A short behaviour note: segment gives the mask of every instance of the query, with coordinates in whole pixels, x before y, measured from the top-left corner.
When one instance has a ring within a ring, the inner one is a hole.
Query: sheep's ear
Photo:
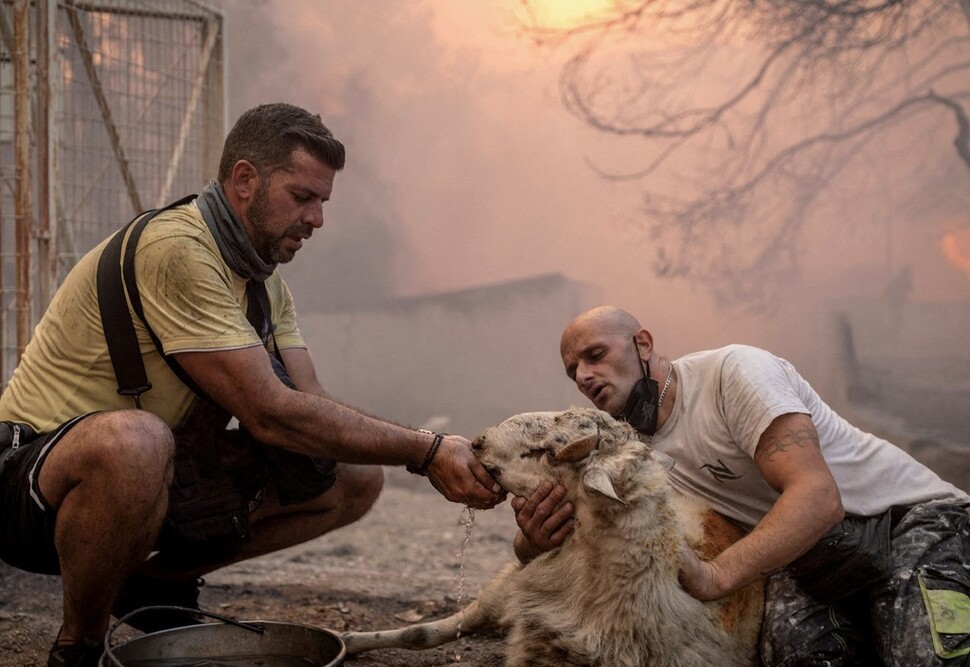
[[[583,473],[583,485],[588,490],[597,492],[622,504],[626,504],[616,493],[611,480],[606,471],[600,467],[590,467]]]
[[[562,462],[577,462],[586,458],[592,451],[596,449],[599,441],[599,433],[594,433],[568,443],[555,453],[555,460]]]

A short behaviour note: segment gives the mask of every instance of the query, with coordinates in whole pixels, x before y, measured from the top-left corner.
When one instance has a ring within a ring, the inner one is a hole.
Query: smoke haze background
[[[325,206],[325,224],[284,271],[302,314],[368,307],[394,297],[451,291],[555,272],[599,289],[604,301],[629,309],[652,331],[659,351],[668,357],[738,341],[766,347],[792,360],[824,393],[837,360],[826,344],[832,305],[860,297],[970,304],[969,277],[943,258],[942,237],[949,232],[967,233],[967,171],[952,152],[952,127],[882,134],[862,158],[867,167],[832,185],[820,199],[811,225],[798,240],[799,272],[779,277],[777,296],[766,310],[755,312],[738,305],[722,306],[701,286],[685,280],[658,279],[652,272],[653,249],[637,221],[641,183],[604,181],[588,165],[621,172],[642,162],[636,139],[614,139],[591,130],[564,110],[557,90],[559,71],[569,51],[538,48],[520,34],[521,3],[514,0],[479,3],[420,0],[409,2],[313,0],[223,1],[228,23],[229,124],[245,109],[262,102],[288,101],[317,112],[348,148],[347,168],[337,176],[332,202]],[[429,363],[453,364],[474,341],[464,338]],[[507,322],[515,337],[529,338],[530,322]],[[653,186],[678,188],[676,177],[662,174]],[[558,336],[546,342],[552,354],[558,353]],[[311,352],[327,344],[326,340],[310,339]]]

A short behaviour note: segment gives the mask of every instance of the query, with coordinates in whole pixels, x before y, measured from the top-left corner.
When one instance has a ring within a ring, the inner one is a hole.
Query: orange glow
[[[965,273],[970,279],[970,228],[965,228],[952,231],[944,235],[941,241],[941,248],[944,256],[951,265]]]
[[[586,23],[606,18],[617,13],[619,4],[618,0],[522,0],[523,8],[538,28],[566,29],[576,27]]]

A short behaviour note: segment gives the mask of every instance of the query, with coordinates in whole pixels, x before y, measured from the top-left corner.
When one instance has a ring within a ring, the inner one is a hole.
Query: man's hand
[[[563,503],[566,491],[562,485],[553,486],[550,482],[543,482],[529,498],[515,497],[511,502],[520,531],[515,540],[515,552],[520,561],[529,562],[540,554],[560,546],[573,530],[573,506],[568,502]]]
[[[444,437],[435,456],[427,470],[427,474],[432,485],[449,501],[464,504],[475,509],[490,509],[505,499],[506,495],[498,484],[482,466],[472,452],[470,441],[459,435],[449,435]]]
[[[679,575],[680,582],[686,592],[700,601],[716,600],[724,596],[717,583],[717,568],[712,562],[702,561],[686,542],[681,542],[681,567]]]

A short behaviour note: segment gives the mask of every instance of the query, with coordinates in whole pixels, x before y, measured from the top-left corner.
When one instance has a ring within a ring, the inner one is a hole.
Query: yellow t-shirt
[[[225,264],[195,202],[157,215],[143,230],[135,256],[135,273],[145,315],[166,353],[234,349],[261,345],[260,339],[246,317],[246,282]],[[134,408],[132,397],[118,395],[116,379],[107,348],[98,305],[96,279],[97,265],[107,240],[86,254],[67,276],[36,329],[6,390],[0,397],[0,419],[24,422],[43,433],[78,415],[97,410]],[[197,396],[177,378],[155,347],[141,319],[131,312],[148,379],[154,387],[140,397],[143,408],[159,416],[171,427],[179,425]],[[298,329],[292,295],[277,270],[265,282],[271,306],[272,321],[277,325],[275,337],[280,348],[306,347]]]

